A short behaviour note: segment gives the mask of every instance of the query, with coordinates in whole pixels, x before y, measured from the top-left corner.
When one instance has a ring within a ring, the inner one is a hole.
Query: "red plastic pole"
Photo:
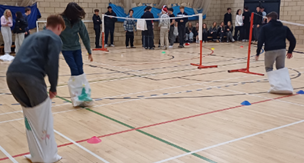
[[[200,40],[200,65],[202,65],[202,52],[203,42],[204,41]]]
[[[248,51],[247,66],[247,70],[249,73],[250,61],[251,47],[252,38],[253,24],[254,17],[254,13],[252,11],[251,18],[250,29],[249,42]]]

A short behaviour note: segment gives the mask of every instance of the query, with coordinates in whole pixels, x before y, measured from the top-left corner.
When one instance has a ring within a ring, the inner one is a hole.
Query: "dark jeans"
[[[212,36],[213,41],[218,40],[217,37],[218,36],[217,32],[213,32],[211,35],[211,33],[208,35]]]
[[[169,42],[170,46],[173,46],[174,43],[176,38],[174,35],[174,26],[170,26],[169,37]]]
[[[178,28],[179,36],[178,34],[179,39],[179,43],[182,47],[184,43],[184,41],[185,33],[186,29],[184,25],[179,25]]]
[[[134,45],[133,46],[134,40],[134,32],[128,32],[127,30],[126,35],[126,44],[127,48],[129,45],[129,41],[132,48]]]
[[[7,83],[10,90],[14,98],[19,102],[21,106],[26,107],[34,107],[40,104],[46,100],[48,98],[47,89],[44,79],[40,79],[34,76],[28,74],[18,73],[11,73],[7,74]]]
[[[250,30],[250,24],[244,24],[243,29],[243,39],[249,40]]]
[[[96,48],[100,46],[99,41],[100,43],[100,27],[99,29],[95,29],[95,36],[96,36],[95,40],[95,44]]]
[[[144,38],[143,38],[145,42],[145,47],[148,48],[152,48],[154,47],[153,36],[154,38],[153,34],[153,30],[152,25],[150,28],[148,25],[147,29],[149,30],[144,31]]]
[[[145,44],[145,39],[144,41],[145,35],[144,37],[145,33],[146,32],[142,31],[142,47],[146,47]]]
[[[208,32],[203,32],[203,41],[205,41],[206,43],[208,36]]]
[[[71,73],[72,76],[76,76],[80,75],[84,73],[83,70],[82,52],[81,50],[80,50],[77,50],[73,51],[62,51],[62,53],[64,57],[67,64],[69,65]]]
[[[235,30],[234,38],[236,41],[244,39],[243,38],[243,30],[242,32],[243,28],[242,26],[237,26],[236,25]],[[240,35],[239,40],[238,37],[238,32]]]
[[[110,32],[111,37],[110,38],[110,43],[113,44],[115,43],[113,43],[114,39],[114,27],[105,27],[105,46],[108,42],[108,37]]]
[[[223,38],[226,34],[226,32],[219,32],[220,38],[220,39],[224,39]]]

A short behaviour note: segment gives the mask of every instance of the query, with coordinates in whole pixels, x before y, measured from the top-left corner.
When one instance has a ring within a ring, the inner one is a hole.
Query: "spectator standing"
[[[145,31],[144,32],[145,47],[146,46],[145,48],[150,50],[154,50],[153,33],[153,21],[151,20],[146,20],[147,30]],[[143,14],[141,18],[148,19],[154,18],[153,14],[151,12],[152,8],[151,6],[147,6],[146,8],[146,12]]]
[[[94,27],[95,33],[95,47],[97,48],[101,48],[100,43],[100,39],[101,27],[100,27],[102,23],[102,21],[99,15],[99,10],[97,9],[94,10],[95,13],[92,18],[93,20]]]
[[[133,17],[134,10],[130,9],[129,12],[129,16],[128,14],[127,19],[125,19],[124,24],[124,29],[126,33],[126,48],[129,48],[129,41],[130,43],[131,48],[135,48],[134,45],[134,27],[136,32],[136,24],[135,19],[131,19],[135,17]]]
[[[109,16],[105,16],[104,20],[105,22],[104,21],[105,29],[105,47],[109,46],[108,45],[108,40],[109,32],[111,36],[110,39],[111,47],[114,47],[114,37],[115,23],[117,20],[117,18],[113,17],[107,17],[110,16],[117,16],[115,12],[113,11],[111,6],[108,6],[108,11],[104,14]]]
[[[170,30],[170,24],[169,15],[167,14],[167,10],[168,9],[164,8],[163,7],[162,12],[161,18],[159,23],[160,31],[160,41],[161,47],[164,47],[164,49],[168,49],[166,48],[169,47],[168,31]],[[164,45],[165,44],[167,45]]]
[[[249,40],[250,26],[250,19],[251,15],[247,6],[244,7],[243,20],[243,25],[244,23],[243,28],[243,41],[247,41]]]
[[[224,16],[224,25],[228,25],[227,24],[229,20],[232,24],[232,19],[231,8],[227,8],[227,12]]]
[[[26,29],[25,36],[25,38],[29,36],[30,34],[29,26],[28,22],[28,18],[31,13],[31,8],[27,8],[26,7],[25,12],[23,15],[24,19],[28,25]]]
[[[235,30],[234,39],[237,41],[242,40],[243,30],[243,21],[242,10],[240,9],[238,9],[236,15],[235,26]],[[239,33],[239,38],[238,36]]]
[[[262,21],[262,14],[260,10],[260,8],[258,5],[256,8],[256,12],[254,16],[254,23],[253,21],[254,27],[254,39],[257,43],[258,40],[260,28]]]
[[[180,48],[184,48],[184,44],[185,30],[186,30],[185,28],[186,24],[188,21],[188,17],[184,17],[189,15],[184,11],[184,6],[180,6],[180,11],[177,15],[177,17],[181,17],[180,19],[176,19],[176,20],[178,23],[179,43],[181,45],[177,46]]]
[[[262,25],[266,24],[267,22],[267,17],[266,19],[267,12],[266,14],[265,9],[262,5],[260,8],[261,8],[262,16]]]
[[[169,39],[169,48],[172,48],[176,38],[174,35],[174,31],[175,19],[170,19],[170,24]],[[168,9],[169,13],[169,17],[172,18],[176,16],[173,14],[174,9],[173,11],[173,8],[170,8]]]
[[[19,49],[20,49],[21,46],[25,37],[25,33],[27,26],[28,26],[26,21],[25,21],[23,16],[21,12],[17,11],[19,12],[16,12],[16,16],[15,25],[13,32],[14,34],[15,32],[15,53],[17,54]]]
[[[14,26],[13,25],[12,14],[10,10],[8,9],[7,8],[4,12],[4,14],[1,18],[1,32],[3,37],[4,45],[4,52],[9,55],[11,53],[12,37],[12,33],[10,27]]]

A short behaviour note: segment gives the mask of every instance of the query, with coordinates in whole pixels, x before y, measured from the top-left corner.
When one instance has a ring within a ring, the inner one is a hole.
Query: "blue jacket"
[[[28,24],[28,17],[24,12],[23,17],[26,23]],[[26,32],[30,31],[29,30],[29,26],[27,24],[27,27],[25,29]]]

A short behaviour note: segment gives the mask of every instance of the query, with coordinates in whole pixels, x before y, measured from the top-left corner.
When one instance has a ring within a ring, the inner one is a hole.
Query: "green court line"
[[[191,152],[191,151],[182,147],[165,140],[153,135],[141,130],[134,130],[141,133],[145,135],[160,141],[166,144],[176,148],[183,151],[187,153]],[[135,129],[136,128],[120,121],[103,114],[89,108],[85,107],[82,107],[89,111],[96,114],[113,121],[131,129]],[[195,153],[191,154],[199,158],[209,162],[212,163],[216,163],[216,162],[212,160],[198,154]],[[63,100],[71,103],[72,102],[62,97],[58,96],[55,96]]]

